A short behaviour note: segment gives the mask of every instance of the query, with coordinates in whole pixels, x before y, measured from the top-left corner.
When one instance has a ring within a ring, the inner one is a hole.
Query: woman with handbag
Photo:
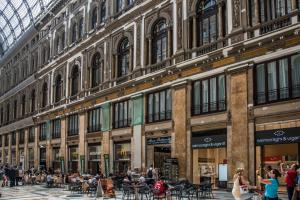
[[[279,177],[281,176],[280,172],[276,169],[272,169],[268,174],[268,176],[271,178],[267,179],[263,179],[259,176],[258,178],[260,183],[265,184],[265,190],[264,197],[265,195],[265,200],[278,200],[278,189],[279,185],[278,178]]]
[[[235,200],[241,200],[246,199],[243,196],[248,193],[249,182],[247,181],[246,180],[244,176],[243,177],[244,169],[242,168],[238,168],[233,178],[234,185],[233,186],[232,193]]]

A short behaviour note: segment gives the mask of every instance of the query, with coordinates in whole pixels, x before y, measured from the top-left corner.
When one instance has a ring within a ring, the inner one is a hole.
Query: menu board
[[[178,159],[176,158],[169,158],[164,161],[164,175],[166,179],[174,181],[178,181],[179,175]]]

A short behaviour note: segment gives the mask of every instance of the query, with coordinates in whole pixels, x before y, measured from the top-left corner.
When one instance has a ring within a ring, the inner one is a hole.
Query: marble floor
[[[104,198],[100,198],[90,197],[85,194],[73,194],[69,191],[63,188],[46,188],[46,186],[42,184],[43,185],[25,186],[20,186],[11,188],[9,187],[1,187],[0,190],[2,194],[2,196],[0,199],[7,200],[62,200],[73,200],[80,199],[84,200],[89,199],[102,199]],[[230,192],[223,191],[217,190],[213,191],[215,199],[226,200],[233,200],[233,198]],[[115,199],[121,199],[122,195],[121,196],[121,192],[117,192],[117,198]],[[280,197],[283,200],[287,200],[286,195],[281,194]]]

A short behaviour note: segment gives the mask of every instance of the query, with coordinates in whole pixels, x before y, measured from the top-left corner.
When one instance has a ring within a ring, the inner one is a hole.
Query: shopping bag
[[[240,188],[240,193],[241,195],[246,194],[250,193],[249,192],[248,186],[246,185],[241,185]]]

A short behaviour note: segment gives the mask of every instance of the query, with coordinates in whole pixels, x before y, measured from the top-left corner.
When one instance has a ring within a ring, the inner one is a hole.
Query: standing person
[[[281,163],[280,165],[281,169],[281,173],[285,175],[285,181],[287,189],[288,197],[289,200],[292,200],[292,198],[295,186],[296,186],[297,173],[298,165],[294,164],[292,165],[290,169],[284,170],[283,167],[284,163]]]
[[[233,178],[234,185],[233,186],[232,193],[234,197],[235,200],[243,200],[244,198],[242,193],[241,195],[240,187],[243,186],[247,187],[249,186],[249,182],[247,181],[246,180],[243,174],[244,173],[244,169],[242,168],[238,168],[236,171],[236,172]]]
[[[259,176],[258,178],[260,183],[265,184],[265,190],[264,197],[265,195],[265,200],[278,200],[278,189],[279,185],[278,178],[279,177],[281,176],[280,172],[276,169],[272,169],[268,174],[269,179],[261,179],[263,178]]]
[[[149,169],[147,171],[147,178],[151,178],[152,180],[153,176],[153,169],[154,171],[153,166],[154,165],[150,165]]]

